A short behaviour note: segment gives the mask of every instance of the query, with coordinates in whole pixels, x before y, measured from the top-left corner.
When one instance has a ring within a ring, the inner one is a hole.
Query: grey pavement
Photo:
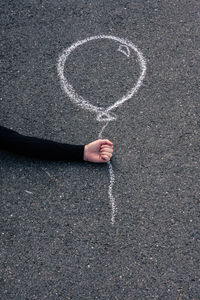
[[[135,44],[145,57],[147,65],[147,72],[141,88],[131,99],[113,111],[117,116],[116,120],[109,123],[102,135],[114,142],[114,154],[112,162],[116,180],[113,189],[117,210],[115,224],[111,225],[111,209],[108,196],[109,176],[107,165],[80,163],[37,161],[0,151],[0,201],[1,231],[0,258],[0,299],[5,300],[77,300],[88,299],[131,300],[135,299],[200,300],[199,253],[199,107],[199,20],[200,2],[196,0],[167,1],[93,0],[85,1],[51,0],[47,1],[31,0],[2,0],[0,4],[1,46],[1,80],[2,84],[0,118],[0,124],[16,130],[21,133],[74,144],[85,144],[97,138],[102,126],[96,119],[95,114],[74,104],[61,88],[57,70],[58,59],[62,51],[76,42],[92,36],[104,34],[126,39]],[[134,84],[140,71],[136,55],[132,52],[130,58],[117,50],[119,45],[109,40],[100,40],[84,44],[71,54],[66,62],[65,75],[78,93],[94,105],[108,107],[123,96]]]

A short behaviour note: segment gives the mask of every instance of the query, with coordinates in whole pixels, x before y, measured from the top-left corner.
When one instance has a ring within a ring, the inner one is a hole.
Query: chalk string
[[[115,222],[116,208],[115,199],[113,195],[113,187],[115,180],[115,175],[113,169],[111,161],[107,162],[109,173],[110,178],[110,182],[108,190],[108,196],[110,201],[111,209],[111,223],[113,226]],[[102,136],[103,132],[107,126],[109,122],[108,120],[106,123],[107,124],[104,124],[99,133],[98,138],[101,139],[102,139]]]

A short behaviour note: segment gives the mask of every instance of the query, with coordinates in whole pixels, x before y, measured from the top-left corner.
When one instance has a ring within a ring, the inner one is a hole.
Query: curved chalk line
[[[124,54],[128,57],[130,56],[130,49],[125,45],[120,45],[117,51],[118,51]],[[122,49],[124,48],[127,50]]]
[[[102,139],[102,135],[104,130],[108,124],[109,122],[110,121],[106,122],[106,123],[102,128],[98,136],[99,139]]]

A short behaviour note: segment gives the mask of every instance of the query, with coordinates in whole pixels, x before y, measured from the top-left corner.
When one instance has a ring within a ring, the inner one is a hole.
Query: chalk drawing
[[[102,138],[102,134],[109,122],[117,119],[117,116],[113,112],[116,108],[120,106],[126,101],[130,99],[138,90],[142,83],[146,73],[146,63],[142,53],[133,43],[128,40],[120,38],[110,35],[100,35],[96,36],[93,36],[76,42],[69,47],[70,48],[65,49],[59,57],[57,69],[60,80],[61,86],[64,91],[69,97],[72,102],[80,107],[96,114],[96,120],[100,122],[107,122],[103,126],[98,136],[100,138]],[[118,50],[129,58],[132,50],[136,53],[140,67],[140,74],[138,79],[134,86],[121,98],[114,103],[106,108],[104,107],[98,107],[90,103],[77,93],[76,92],[73,87],[68,81],[64,74],[64,70],[66,61],[70,54],[78,47],[82,45],[91,41],[100,40],[105,39],[112,40],[118,43]],[[114,196],[112,191],[115,180],[115,177],[111,161],[107,163],[109,169],[110,183],[108,190],[108,195],[112,211],[111,214],[111,223],[114,224],[115,222],[116,211],[117,209]]]

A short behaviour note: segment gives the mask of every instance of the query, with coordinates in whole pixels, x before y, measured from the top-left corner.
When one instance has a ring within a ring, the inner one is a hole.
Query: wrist
[[[86,144],[84,147],[84,158],[83,156],[84,161],[88,161],[87,154],[88,150],[88,146]]]

